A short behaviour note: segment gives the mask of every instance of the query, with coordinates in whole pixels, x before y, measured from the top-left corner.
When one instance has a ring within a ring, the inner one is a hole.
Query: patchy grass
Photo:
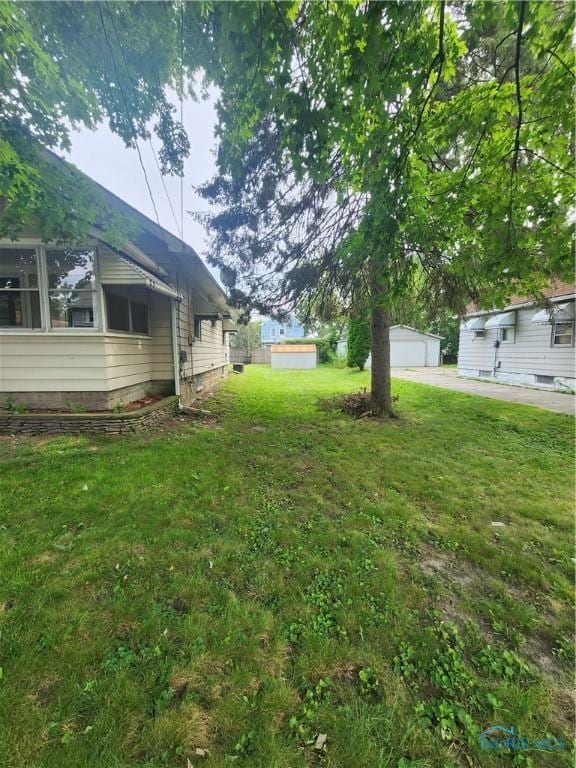
[[[404,382],[395,382],[400,419],[392,422],[358,421],[320,409],[317,400],[366,386],[368,375],[330,368],[296,373],[249,366],[243,376],[234,376],[209,407],[219,413],[218,423],[185,423],[152,436],[116,439],[77,437],[3,441],[0,486],[0,665],[0,752],[2,768],[115,768],[231,764],[282,768],[319,765],[412,768],[482,765],[572,766],[570,749],[524,752],[518,756],[480,752],[478,734],[491,725],[513,726],[526,738],[572,737],[573,591],[573,420],[565,416]]]

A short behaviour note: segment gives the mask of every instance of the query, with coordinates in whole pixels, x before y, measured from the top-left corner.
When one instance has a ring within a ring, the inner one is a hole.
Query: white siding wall
[[[228,336],[224,344],[222,330],[222,321],[217,320],[213,323],[209,320],[202,320],[201,340],[194,339],[194,286],[190,283],[179,282],[178,289],[183,296],[183,300],[179,303],[177,311],[178,327],[178,339],[179,351],[187,351],[187,360],[180,367],[180,374],[182,378],[189,378],[208,371],[223,367],[228,361]]]
[[[519,383],[536,384],[535,376],[550,376],[566,380],[575,380],[575,351],[573,346],[552,346],[552,324],[538,325],[529,322],[538,309],[533,308],[516,310],[516,326],[513,342],[502,342],[496,350],[494,344],[499,335],[497,329],[485,330],[485,339],[474,339],[474,332],[461,330],[458,363],[459,372],[465,375],[479,375],[480,370],[493,370],[495,360],[501,364],[496,370],[496,378]]]
[[[0,391],[4,393],[15,392],[104,391],[108,390],[105,364],[106,350],[106,338],[101,334],[91,334],[83,332],[76,334],[51,334],[39,333],[13,333],[9,335],[3,333],[0,337]]]
[[[166,296],[149,292],[150,304],[149,321],[150,337],[118,333],[83,330],[61,332],[25,332],[0,330],[0,392],[86,391],[103,392],[155,380],[174,380],[174,371],[171,326],[171,300]],[[188,353],[188,360],[181,365],[180,377],[186,378],[222,367],[228,362],[228,344],[223,344],[222,321],[202,321],[202,341],[193,341],[193,306],[194,286],[171,273],[170,279],[184,297],[177,310],[178,334],[178,349]],[[105,246],[99,243],[100,269],[107,283],[124,282],[128,276],[135,283],[137,275]]]
[[[152,293],[151,298],[150,325],[151,336],[147,337],[111,332],[103,333],[86,331],[59,333],[3,333],[0,337],[0,392],[109,391],[154,380],[173,380],[172,350],[170,332],[170,300]]]
[[[193,375],[224,366],[227,361],[227,344],[223,345],[222,332],[222,321],[217,321],[213,324],[209,321],[202,321],[202,326],[201,341],[195,341],[193,347]]]

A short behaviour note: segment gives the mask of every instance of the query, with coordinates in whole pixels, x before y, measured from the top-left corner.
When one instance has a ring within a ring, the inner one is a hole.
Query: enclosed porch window
[[[23,249],[9,248],[0,250],[0,328],[20,328],[37,329],[42,327],[41,317],[37,254],[34,249]]]
[[[140,287],[104,286],[107,322],[107,329],[127,333],[149,335],[149,310],[148,295],[146,289]]]
[[[93,328],[95,324],[96,283],[95,276],[95,250],[58,249],[46,251],[50,321],[51,328]]]

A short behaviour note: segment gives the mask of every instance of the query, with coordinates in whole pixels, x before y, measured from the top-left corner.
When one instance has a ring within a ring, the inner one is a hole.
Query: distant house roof
[[[558,281],[556,280],[551,283],[549,287],[542,289],[540,292],[541,297],[555,302],[561,299],[568,299],[576,297],[576,283]],[[484,310],[480,310],[476,304],[470,303],[466,308],[466,315],[483,314],[526,306],[531,306],[540,303],[539,298],[532,296],[512,296],[509,303],[501,310],[494,309]]]

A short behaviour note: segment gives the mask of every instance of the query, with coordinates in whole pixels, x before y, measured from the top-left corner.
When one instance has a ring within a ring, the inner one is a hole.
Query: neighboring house
[[[514,297],[508,306],[501,310],[474,311],[473,307],[460,327],[460,342],[458,360],[458,373],[462,376],[496,380],[500,382],[562,390],[570,390],[576,388],[574,335],[576,285],[558,282],[542,292],[546,302],[546,307],[526,297]]]
[[[305,337],[304,326],[294,318],[290,318],[284,322],[280,322],[276,320],[270,319],[264,321],[261,326],[261,345],[280,343],[287,339],[299,339]]]
[[[95,227],[83,245],[68,247],[41,241],[31,228],[16,242],[0,239],[0,407],[5,401],[35,409],[65,409],[73,402],[92,410],[105,410],[150,394],[176,394],[189,403],[199,391],[213,387],[227,372],[229,332],[234,332],[224,292],[195,251],[188,245],[94,182],[107,203],[130,222],[136,234],[121,247],[112,247],[105,234]]]
[[[435,334],[421,331],[405,325],[395,325],[390,328],[390,350],[392,367],[436,367],[441,365],[441,356],[440,347],[441,337]],[[343,359],[347,353],[347,341],[344,337],[339,340],[337,347],[337,355]],[[371,369],[371,355],[369,355],[365,367]]]

